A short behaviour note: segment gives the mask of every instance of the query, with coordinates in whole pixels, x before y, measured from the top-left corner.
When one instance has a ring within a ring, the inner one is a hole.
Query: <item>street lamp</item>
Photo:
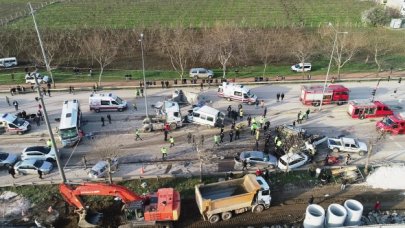
[[[147,100],[146,82],[145,71],[144,56],[143,43],[143,39],[144,35],[142,32],[140,35],[140,39],[138,40],[141,44],[142,61],[143,76],[144,86],[144,96],[145,106],[146,114],[146,118],[149,119],[148,109]]]
[[[335,36],[333,44],[332,52],[331,53],[330,60],[327,72],[325,79],[324,85],[323,88],[322,96],[319,108],[319,112],[321,110],[323,105],[324,95],[325,92],[328,79],[331,66],[332,61],[335,48],[337,40],[338,34],[348,34],[348,32],[340,32],[335,29],[331,23],[327,24],[335,31]]]

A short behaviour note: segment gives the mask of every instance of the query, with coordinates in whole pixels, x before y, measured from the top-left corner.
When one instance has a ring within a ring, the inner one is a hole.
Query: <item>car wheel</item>
[[[254,213],[262,213],[260,212],[264,211],[264,206],[260,204],[255,206],[254,206],[252,210]]]
[[[336,153],[340,152],[339,151],[339,149],[337,148],[333,148],[333,150],[332,151]]]
[[[209,222],[213,224],[214,223],[218,223],[216,222],[220,221],[220,216],[216,214],[212,215],[209,219]]]

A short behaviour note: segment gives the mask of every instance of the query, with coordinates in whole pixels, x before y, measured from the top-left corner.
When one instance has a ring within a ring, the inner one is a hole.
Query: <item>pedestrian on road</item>
[[[240,128],[237,126],[235,129],[235,140],[240,139]]]
[[[214,145],[219,146],[219,136],[218,135],[214,135]]]
[[[260,131],[258,128],[256,131],[255,137],[256,141],[258,141],[260,137]]]
[[[232,110],[232,115],[234,122],[237,121],[238,113],[234,110]]]
[[[169,131],[165,129],[164,130],[164,141],[167,141],[167,139]]]
[[[263,117],[266,117],[267,113],[267,107],[264,108]]]
[[[110,114],[107,114],[107,118],[110,125],[111,123],[111,118]]]
[[[164,145],[161,149],[162,156],[162,160],[166,160],[167,156],[167,149]]]
[[[223,141],[224,137],[224,132],[221,132],[220,135],[220,143],[221,143],[225,142]]]
[[[39,169],[38,168],[37,172],[39,176],[40,179],[43,179],[42,174],[43,176],[43,172]]]
[[[233,140],[233,138],[234,134],[232,129],[229,133],[230,138],[230,142],[234,141]]]
[[[346,157],[345,165],[349,165],[350,160],[351,162],[351,158],[350,154],[347,154]]]
[[[144,89],[142,88],[140,89],[141,97],[144,97]]]
[[[192,139],[192,135],[191,132],[188,132],[187,138],[188,144],[190,144]]]
[[[132,105],[133,106],[133,110],[136,111],[137,111],[137,107],[136,102],[135,100]]]
[[[38,110],[42,110],[42,105],[40,104],[38,104]]]
[[[310,112],[310,111],[309,107],[306,111],[306,119],[308,120]]]
[[[175,146],[174,141],[174,139],[171,135],[169,139],[170,144],[170,148]]]
[[[257,110],[259,105],[259,100],[257,99],[256,98],[255,107]]]
[[[280,95],[281,99],[282,102],[284,98],[284,93],[281,93],[281,97]]]
[[[166,88],[169,88],[169,81],[166,80],[165,82]]]
[[[221,127],[220,132],[221,133],[225,132],[224,131],[224,127]]]
[[[87,168],[87,161],[85,156],[82,157],[82,161],[84,168],[85,171]]]
[[[280,93],[277,93],[276,98],[277,96],[277,102],[279,102],[280,98]]]
[[[203,83],[201,81],[200,86],[200,91],[203,91]]]
[[[380,201],[376,201],[375,205],[374,206],[374,212],[382,213],[381,212],[381,205]]]
[[[248,115],[247,119],[248,125],[249,128],[251,126],[251,122],[252,120],[251,115]]]
[[[294,122],[292,124],[294,128],[296,125],[296,121],[292,121]]]
[[[342,180],[341,187],[341,191],[345,190],[347,183],[348,182],[347,179],[343,178]]]
[[[13,103],[14,106],[16,111],[18,111],[19,102],[18,104],[18,102],[14,100]]]
[[[205,138],[204,135],[201,135],[200,138],[200,142],[202,148],[204,145]]]
[[[49,89],[47,89],[48,96],[51,97],[51,90]]]
[[[242,170],[242,171],[247,170],[248,170],[247,165],[247,161],[245,160],[242,161],[242,167],[243,165]]]
[[[105,121],[104,117],[101,117],[102,126],[105,126]]]
[[[265,122],[265,120],[263,116],[262,116],[259,121],[260,127],[260,129],[262,129]]]
[[[302,123],[302,113],[300,110],[297,116],[297,123],[300,124]]]
[[[234,130],[236,125],[235,121],[233,121],[231,125],[231,130]]]
[[[71,95],[72,91],[72,86],[69,86],[69,92]]]
[[[242,107],[239,111],[239,114],[240,120],[243,120],[243,113],[244,115]]]
[[[261,103],[261,108],[264,108],[264,103],[265,105],[264,100],[261,100],[260,105]]]
[[[139,129],[136,129],[135,134],[135,141],[139,140],[138,139],[142,141],[143,140],[140,136],[140,132]]]
[[[228,114],[228,118],[231,118],[231,114],[232,108],[230,104],[227,109]]]
[[[161,81],[161,87],[164,88],[164,81]]]
[[[11,106],[10,101],[7,95],[5,98],[8,105]]]
[[[314,198],[312,194],[308,201],[308,205],[310,205],[314,203]]]
[[[13,166],[9,166],[8,171],[8,172],[12,177],[13,178],[15,179],[15,174],[16,174],[14,169]]]
[[[38,127],[39,125],[40,127],[40,117],[36,115],[35,114],[34,121]]]

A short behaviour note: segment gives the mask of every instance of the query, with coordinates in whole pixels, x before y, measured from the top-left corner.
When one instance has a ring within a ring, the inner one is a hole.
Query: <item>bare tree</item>
[[[82,48],[86,51],[91,54],[92,58],[97,61],[100,67],[100,71],[98,83],[98,86],[101,86],[101,80],[104,69],[114,61],[118,52],[119,47],[122,41],[117,39],[117,35],[114,30],[93,30],[88,37],[83,40]]]
[[[168,56],[170,59],[171,64],[173,68],[180,76],[182,81],[186,68],[187,68],[191,58],[194,56],[193,52],[195,52],[194,45],[193,47],[194,42],[194,38],[197,34],[192,30],[186,30],[181,27],[173,29],[162,29],[160,33],[160,45],[162,49],[164,54]]]
[[[382,67],[382,61],[381,57],[385,56],[391,52],[397,47],[399,48],[402,45],[397,45],[390,40],[386,30],[382,29],[383,28],[378,28],[377,31],[373,30],[373,34],[370,33],[367,37],[368,37],[368,43],[367,48],[373,57],[375,63],[377,67],[377,77],[378,77]],[[377,35],[372,35],[374,34],[379,34]]]
[[[314,35],[308,34],[307,34],[303,31],[299,31],[294,34],[291,33],[290,39],[294,38],[291,40],[291,44],[290,51],[301,64],[302,62],[302,67],[304,67],[304,63],[306,62],[316,53],[314,49],[315,49],[317,41]],[[304,69],[302,72],[304,76]]]

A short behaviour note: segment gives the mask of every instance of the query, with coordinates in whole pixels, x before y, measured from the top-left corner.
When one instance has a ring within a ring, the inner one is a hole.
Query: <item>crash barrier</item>
[[[360,225],[362,215],[363,211],[363,205],[358,201],[353,199],[345,200],[344,206],[337,204],[332,204],[328,206],[326,218],[325,220],[325,211],[320,205],[314,204],[309,205],[306,210],[305,219],[303,224],[305,228],[314,228],[333,227],[352,226],[356,226]]]
[[[347,226],[355,226],[360,224],[361,219],[363,212],[363,206],[359,201],[351,199],[345,201],[344,206],[347,211],[347,216],[344,225]]]
[[[306,212],[304,223],[303,222],[304,228],[323,228],[324,226],[325,215],[325,211],[320,205],[314,204],[312,204],[307,207]]]
[[[347,213],[346,209],[342,206],[338,204],[330,204],[328,208],[326,218],[326,227],[342,227],[345,221],[347,214]]]

